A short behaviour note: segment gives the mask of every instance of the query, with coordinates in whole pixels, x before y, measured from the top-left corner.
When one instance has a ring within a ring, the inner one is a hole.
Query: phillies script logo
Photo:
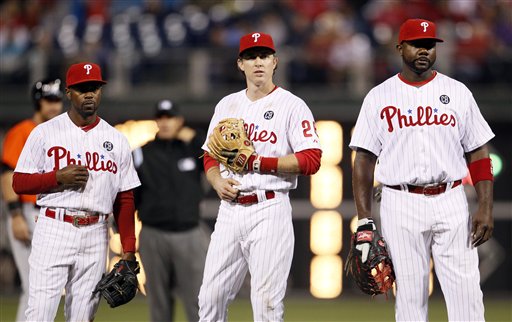
[[[380,114],[380,118],[386,120],[388,125],[388,131],[392,133],[394,129],[393,120],[396,119],[398,123],[399,128],[417,126],[422,126],[439,125],[455,127],[456,121],[455,116],[444,113],[440,114],[436,114],[438,110],[429,106],[425,107],[419,106],[414,114],[413,110],[409,109],[408,111],[410,115],[403,115],[400,109],[393,106],[388,106],[383,108]]]
[[[258,129],[260,127],[252,123],[250,124],[244,124],[244,127],[247,133],[248,138],[253,142],[262,141],[260,142],[265,142],[269,141],[269,143],[275,144],[277,141],[277,137],[276,133],[272,132],[268,132],[265,130],[258,132]]]
[[[116,174],[117,172],[117,167],[116,163],[111,160],[107,161],[103,160],[103,155],[101,156],[96,152],[86,152],[85,156],[77,155],[78,159],[73,158],[68,150],[63,147],[56,146],[49,149],[47,155],[54,158],[54,166],[53,170],[59,170],[59,165],[61,160],[65,160],[67,163],[67,165],[73,164],[82,165],[86,166],[88,170],[95,171],[107,171]]]

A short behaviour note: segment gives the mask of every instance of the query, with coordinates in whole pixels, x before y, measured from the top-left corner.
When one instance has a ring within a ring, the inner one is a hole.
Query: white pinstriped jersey
[[[38,195],[37,205],[44,207],[56,207],[79,210],[94,211],[109,215],[112,211],[112,206],[118,192],[129,190],[141,185],[134,168],[128,140],[118,131],[102,119],[94,128],[86,132],[72,122],[66,112],[52,119],[39,125],[32,131],[21,153],[15,172],[24,173],[44,173],[63,168],[70,164],[86,165],[90,173],[84,191],[66,190]]]
[[[472,94],[464,84],[438,72],[434,78],[422,86],[418,87],[406,83],[395,75],[372,89],[365,98],[350,143],[351,149],[362,148],[370,151],[379,157],[379,162],[376,168],[375,179],[387,185],[410,184],[420,185],[436,182],[450,182],[466,177],[468,170],[464,154],[483,145],[495,136],[484,119]]]
[[[249,100],[245,89],[224,97],[217,105],[208,130],[208,137],[215,127],[224,118],[241,118],[245,121],[248,138],[253,142],[256,153],[265,157],[278,157],[308,149],[320,149],[319,139],[316,133],[313,115],[304,101],[283,88],[277,88],[267,96],[254,101]],[[232,177],[241,183],[240,191],[268,190],[285,191],[297,188],[297,174],[263,174],[255,173],[237,174],[225,171],[221,173],[225,177]],[[208,152],[207,140],[202,148]],[[222,164],[221,170],[225,169]]]

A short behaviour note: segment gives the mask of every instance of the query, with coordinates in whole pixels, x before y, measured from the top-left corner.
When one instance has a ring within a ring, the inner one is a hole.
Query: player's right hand
[[[13,234],[14,238],[15,238],[21,242],[25,243],[27,246],[30,245],[31,238],[29,230],[28,225],[25,218],[22,214],[17,214],[13,216],[12,217],[11,227]]]
[[[56,174],[57,182],[60,184],[70,188],[80,188],[85,187],[89,177],[89,173],[86,167],[81,165],[69,165],[64,168],[57,170]]]
[[[241,184],[237,180],[230,178],[225,178],[219,177],[212,185],[216,191],[220,199],[230,202],[237,198],[239,193],[239,190],[233,186],[238,186]]]

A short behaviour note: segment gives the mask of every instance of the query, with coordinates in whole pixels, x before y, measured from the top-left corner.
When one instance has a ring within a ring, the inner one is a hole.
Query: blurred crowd
[[[445,43],[438,45],[438,55],[443,55],[437,66],[439,70],[464,82],[491,84],[512,82],[512,0],[231,0],[3,0],[0,9],[0,83],[13,83],[26,84],[46,76],[60,76],[67,65],[78,60],[92,60],[104,66],[107,78],[118,79],[120,91],[142,83],[157,83],[178,81],[184,75],[197,78],[197,83],[228,83],[241,80],[232,66],[236,53],[236,46],[241,35],[256,30],[272,34],[277,45],[282,79],[290,87],[316,85],[347,89],[361,94],[399,69],[400,60],[394,53],[399,25],[407,18],[420,17],[435,21]]]

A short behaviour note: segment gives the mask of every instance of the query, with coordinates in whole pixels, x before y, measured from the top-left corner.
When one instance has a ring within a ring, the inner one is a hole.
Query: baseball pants
[[[21,292],[16,317],[16,321],[25,321],[25,312],[28,306],[29,282],[29,265],[28,260],[31,250],[31,246],[20,241],[14,237],[12,229],[12,220],[11,216],[7,216],[7,230],[13,256],[19,275],[21,283]],[[23,203],[22,207],[22,211],[28,226],[30,235],[32,236],[35,225],[35,219],[40,210],[31,203]]]
[[[240,288],[248,270],[251,276],[251,299],[254,321],[283,321],[284,309],[283,301],[292,260],[294,247],[294,237],[291,213],[291,206],[287,194],[276,193],[276,198],[248,206],[233,204],[222,201],[208,251],[203,280],[199,296],[200,316],[200,321],[227,321],[227,306],[234,299]]]
[[[89,226],[76,227],[66,222],[50,218],[40,215],[37,221],[32,242],[32,251],[29,258],[30,270],[29,278],[30,282],[28,308],[26,312],[28,321],[54,321],[63,290],[66,292],[64,314],[67,321],[92,321],[96,313],[100,297],[99,293],[93,296],[92,292],[105,271],[107,256],[107,222],[103,221]]]
[[[433,257],[435,271],[446,302],[449,321],[484,321],[483,295],[479,284],[480,280],[477,249],[470,246],[470,236],[471,218],[468,211],[467,199],[462,185],[435,196],[425,196],[383,187],[380,214],[383,237],[386,239],[393,262],[396,275],[396,321],[428,321],[428,285],[430,269],[430,258]]]
[[[204,269],[205,259],[209,241],[209,234],[205,227],[199,226],[187,231],[179,232],[164,231],[147,225],[143,225],[139,237],[139,250],[146,274],[146,293],[148,298],[151,321],[174,321],[174,288],[182,300],[188,320],[196,322],[199,320],[198,311],[198,296]]]

